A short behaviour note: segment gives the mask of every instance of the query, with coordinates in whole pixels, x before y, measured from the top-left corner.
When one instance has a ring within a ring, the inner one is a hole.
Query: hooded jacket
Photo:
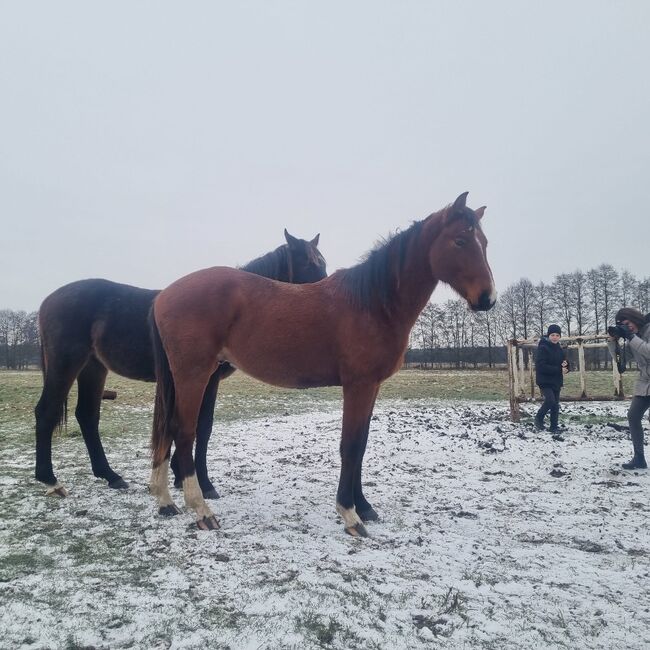
[[[637,364],[640,374],[635,384],[634,395],[643,396],[650,396],[650,323],[646,323],[632,339],[628,341],[628,348],[631,352]]]
[[[563,385],[563,380],[562,363],[565,359],[565,353],[559,343],[553,343],[546,337],[542,337],[539,342],[535,361],[536,365],[536,384],[542,388],[547,387],[555,388],[559,390]]]

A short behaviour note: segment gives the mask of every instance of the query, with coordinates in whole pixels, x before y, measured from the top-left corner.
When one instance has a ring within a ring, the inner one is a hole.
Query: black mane
[[[424,221],[416,221],[407,230],[399,232],[388,239],[381,240],[365,257],[365,259],[355,266],[341,271],[341,284],[354,305],[361,308],[367,309],[377,302],[384,308],[390,303],[398,286],[398,277],[403,267],[410,242],[419,237]]]
[[[245,271],[259,275],[285,281],[289,279],[289,246],[285,244],[276,249],[249,262],[240,268]]]

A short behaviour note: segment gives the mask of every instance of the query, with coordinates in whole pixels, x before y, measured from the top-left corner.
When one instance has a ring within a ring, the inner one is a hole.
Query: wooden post
[[[520,422],[520,413],[518,399],[519,392],[517,371],[516,370],[516,363],[517,351],[513,340],[507,342],[509,381],[510,415],[513,422]]]
[[[612,368],[614,388],[614,398],[622,400],[624,397],[622,376],[618,370],[618,366],[616,356],[616,341],[609,339],[606,342],[606,346],[610,353],[612,361]]]
[[[615,359],[612,359],[613,378],[614,386],[614,396],[618,399],[624,399],[623,385],[622,376],[618,370],[617,364]]]
[[[527,350],[528,354],[529,377],[530,383],[530,398],[532,402],[535,398],[535,382],[534,361],[534,357],[533,350],[530,348]]]
[[[577,340],[578,347],[578,351],[579,371],[580,375],[581,397],[583,398],[587,398],[586,387],[586,376],[585,359],[583,343],[582,338]]]
[[[518,352],[517,357],[519,376],[519,396],[525,398],[525,388],[526,380],[525,373],[524,352],[523,347],[517,346]]]

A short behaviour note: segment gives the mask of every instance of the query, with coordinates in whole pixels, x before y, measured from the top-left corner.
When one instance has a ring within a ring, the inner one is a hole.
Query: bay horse
[[[157,498],[160,514],[179,514],[167,486],[167,460],[172,440],[176,446],[186,505],[196,512],[199,529],[216,529],[219,523],[200,493],[191,452],[205,388],[221,363],[231,364],[257,379],[281,387],[300,388],[339,385],[343,388],[342,436],[340,444],[341,466],[336,505],[347,533],[356,536],[368,536],[362,521],[376,520],[379,516],[363,494],[361,474],[372,412],[381,383],[401,367],[411,328],[440,280],[450,285],[476,310],[489,310],[496,299],[493,277],[486,255],[487,240],[479,223],[486,207],[472,210],[466,206],[466,192],[451,205],[413,225],[370,252],[365,260],[353,268],[340,270],[315,284],[291,286],[225,267],[213,267],[184,276],[162,291],[154,301],[152,331],[156,361],[157,387],[152,436],[153,467],[150,488]]]
[[[127,482],[109,466],[99,434],[100,406],[108,369],[127,378],[155,382],[154,360],[148,318],[154,299],[159,292],[100,279],[88,279],[71,283],[56,290],[43,301],[39,311],[39,321],[43,375],[43,389],[35,410],[36,424],[36,479],[48,485],[47,493],[66,497],[67,491],[58,481],[53,471],[51,447],[53,431],[65,418],[67,396],[76,379],[78,386],[78,400],[75,413],[88,451],[94,476],[107,480],[109,487],[119,489],[129,488]],[[326,277],[326,263],[318,248],[319,235],[310,241],[293,237],[284,229],[286,244],[244,265],[244,271],[288,283],[310,283]],[[234,371],[233,367],[222,363],[205,386],[197,432],[196,473],[204,498],[218,498],[217,493],[208,476],[206,456],[208,443],[211,434],[218,383]],[[178,469],[174,458],[173,467]]]

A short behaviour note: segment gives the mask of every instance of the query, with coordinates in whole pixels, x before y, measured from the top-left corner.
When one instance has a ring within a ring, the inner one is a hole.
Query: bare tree
[[[627,270],[623,270],[620,276],[620,290],[621,306],[633,306],[638,283],[634,275],[633,275]]]
[[[645,314],[650,312],[650,278],[644,278],[643,280],[638,282],[635,292],[634,303],[640,311],[641,311]]]
[[[545,332],[545,328],[550,319],[552,300],[551,301],[552,287],[542,282],[535,286],[534,290],[532,306],[535,316],[535,327],[534,331],[537,336],[543,336]]]
[[[568,336],[571,336],[573,317],[574,301],[571,274],[562,273],[556,276],[552,288],[552,300],[562,321]]]
[[[514,297],[517,307],[518,320],[519,330],[524,338],[528,338],[530,332],[534,321],[534,308],[535,290],[531,281],[527,278],[523,278],[513,285],[514,293]]]
[[[619,281],[619,274],[610,264],[603,264],[598,267],[598,272],[600,277],[601,289],[601,312],[603,316],[604,324],[605,328],[613,317],[613,313],[617,309],[616,304],[620,302]]]
[[[584,334],[588,323],[588,297],[589,291],[587,277],[581,270],[577,270],[569,275],[571,283],[571,291],[573,302],[573,307],[572,311],[575,318],[578,335]]]
[[[587,272],[587,285],[589,293],[589,302],[592,310],[593,318],[593,323],[595,327],[595,332],[600,333],[604,331],[604,327],[601,328],[602,324],[602,314],[601,310],[602,296],[602,291],[600,279],[600,274],[598,269],[592,269]]]

